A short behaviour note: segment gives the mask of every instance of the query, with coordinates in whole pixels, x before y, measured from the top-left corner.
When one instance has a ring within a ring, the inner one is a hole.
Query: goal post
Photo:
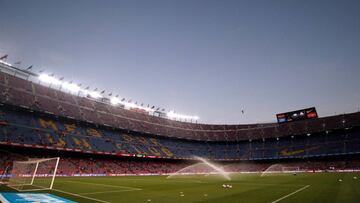
[[[19,191],[26,191],[45,190],[49,190],[53,188],[57,170],[59,164],[60,158],[56,157],[57,158],[35,159],[31,159],[27,161],[14,161],[13,164],[12,171],[9,178],[7,186]]]
[[[10,173],[9,175],[10,167],[11,166],[6,166],[4,170],[2,172],[0,176],[0,184],[7,184],[9,179]]]
[[[274,164],[270,166],[265,170],[261,173],[262,178],[263,176],[274,175],[285,175],[292,174],[296,175],[301,170],[299,166],[293,165],[278,164]]]

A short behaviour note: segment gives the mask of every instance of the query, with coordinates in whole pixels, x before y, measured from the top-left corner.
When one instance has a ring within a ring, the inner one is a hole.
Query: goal
[[[298,167],[282,167],[282,172],[285,173],[298,173],[300,170],[300,168]]]
[[[14,161],[13,164],[12,171],[9,178],[7,186],[8,186],[18,191],[27,191],[44,190],[48,190],[52,189],[54,184],[56,173],[58,166],[60,158],[56,157],[57,158],[35,159],[31,159],[27,161]]]

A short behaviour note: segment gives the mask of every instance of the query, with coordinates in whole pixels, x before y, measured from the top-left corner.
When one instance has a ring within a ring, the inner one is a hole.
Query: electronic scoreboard
[[[318,118],[318,115],[316,110],[315,107],[311,107],[311,108],[304,109],[290,112],[282,113],[276,115],[278,123],[283,123],[295,121],[302,120],[317,118]]]

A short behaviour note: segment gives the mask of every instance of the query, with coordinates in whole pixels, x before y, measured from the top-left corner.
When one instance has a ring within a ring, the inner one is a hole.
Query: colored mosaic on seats
[[[192,141],[181,139],[175,139],[145,134],[126,132],[119,130],[104,127],[94,126],[84,123],[61,119],[58,119],[42,116],[32,113],[12,110],[4,108],[0,110],[0,142],[7,143],[11,143],[57,147],[85,151],[114,153],[127,154],[141,154],[150,156],[174,158],[190,158],[195,155],[215,159],[268,159],[292,157],[307,157],[325,155],[358,153],[360,150],[360,141],[357,129],[350,129],[342,131],[327,132],[311,135],[287,136],[280,139],[261,139],[248,141],[228,142],[216,142]]]

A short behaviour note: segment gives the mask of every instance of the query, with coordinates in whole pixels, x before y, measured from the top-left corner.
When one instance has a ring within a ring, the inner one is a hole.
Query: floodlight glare
[[[64,89],[68,90],[73,93],[80,93],[80,92],[84,95],[88,95],[94,99],[103,98],[103,96],[98,92],[94,91],[90,91],[86,89],[83,89],[79,86],[75,84],[67,82],[62,82],[61,80],[57,79],[54,77],[43,73],[38,76],[39,80],[45,83],[57,85],[61,85]],[[122,101],[118,98],[116,97],[112,97],[111,99],[110,97],[110,102],[113,106],[114,105],[122,104],[125,108],[130,109],[140,109],[150,113],[156,111],[155,109],[132,103],[124,101]],[[191,120],[197,120],[200,118],[197,116],[190,116],[186,115],[178,114],[173,111],[171,111],[166,114],[168,118],[172,119]]]
[[[156,110],[146,107],[142,107],[144,106],[137,105],[133,103],[126,102],[124,101],[118,100],[118,104],[119,103],[123,105],[127,108],[131,108],[129,109],[134,108],[141,109],[148,112],[153,112]]]
[[[116,105],[120,103],[120,100],[118,98],[114,97],[113,96],[110,100],[110,101],[112,105]]]
[[[80,91],[80,87],[75,84],[70,83],[66,82],[64,84],[63,82],[63,87],[68,90],[74,93],[78,92]]]
[[[39,80],[41,80],[43,82],[51,84],[60,85],[62,82],[59,80],[53,77],[46,74],[42,74],[39,76]]]
[[[119,101],[121,102],[120,103],[129,108],[137,108],[138,106],[132,103],[124,102]]]
[[[93,98],[98,99],[96,98],[101,98],[102,97],[100,93],[94,91],[92,92],[87,93]]]
[[[11,66],[13,65],[5,61],[1,60],[0,59],[0,63],[2,63],[9,66]]]
[[[197,120],[200,118],[197,116],[191,116],[179,114],[177,114],[172,111],[171,111],[167,113],[167,116],[172,119],[182,119],[193,120]]]
[[[168,112],[167,115],[168,117],[173,118],[175,117],[175,113],[172,111]]]

